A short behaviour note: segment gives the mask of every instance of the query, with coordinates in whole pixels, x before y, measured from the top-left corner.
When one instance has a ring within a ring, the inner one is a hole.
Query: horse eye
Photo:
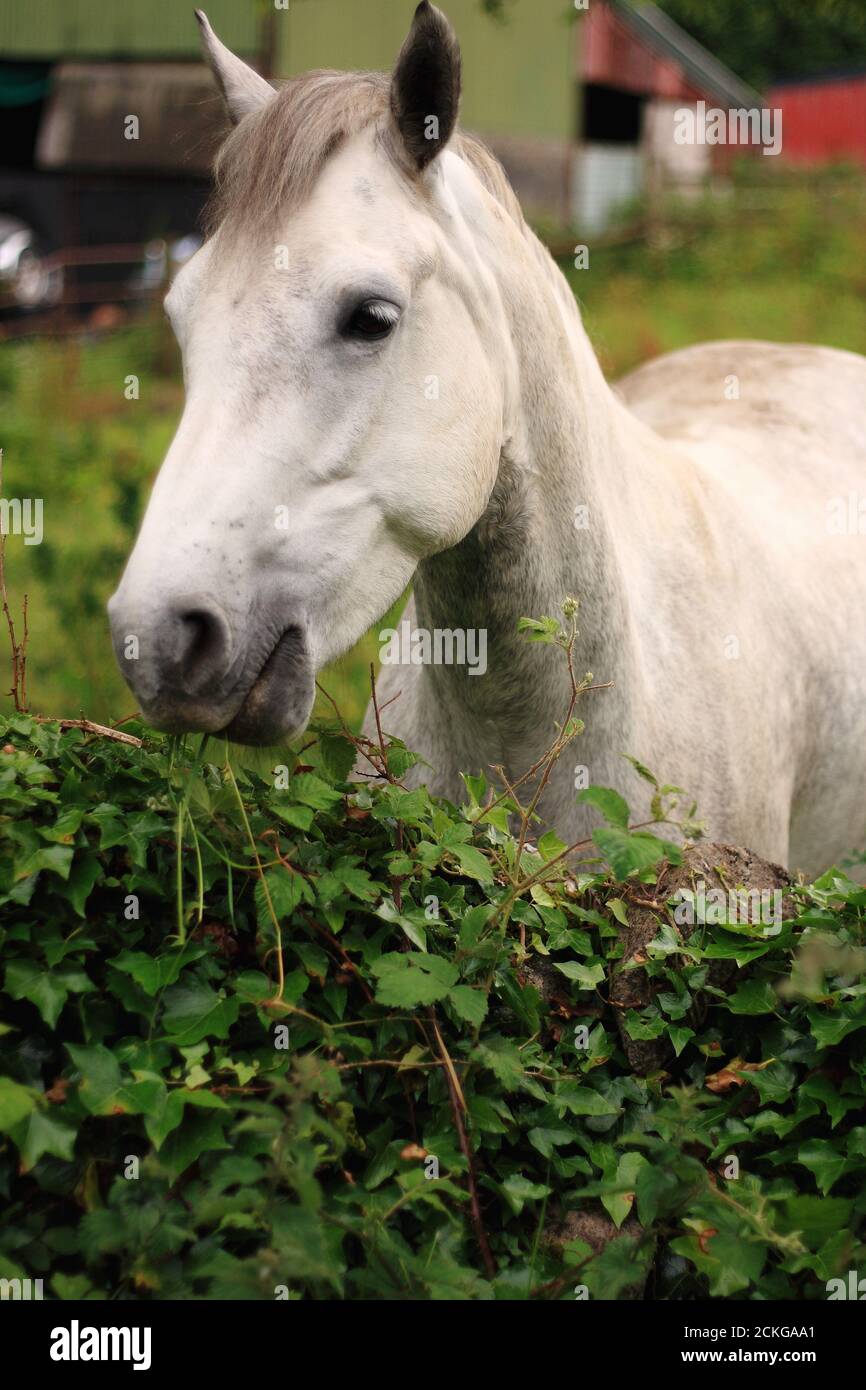
[[[364,341],[374,341],[383,339],[391,333],[399,319],[399,311],[394,305],[386,301],[372,299],[365,301],[353,310],[342,329],[343,336]]]

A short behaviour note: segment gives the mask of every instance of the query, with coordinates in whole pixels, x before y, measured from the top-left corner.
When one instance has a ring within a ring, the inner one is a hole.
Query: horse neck
[[[517,635],[520,616],[559,615],[562,600],[572,594],[581,600],[575,661],[578,677],[590,670],[600,682],[616,677],[617,691],[603,693],[603,715],[595,724],[601,747],[607,730],[627,724],[626,691],[635,688],[636,651],[617,545],[616,493],[624,487],[623,467],[630,427],[625,412],[607,386],[582,325],[573,295],[558,269],[532,233],[509,223],[505,245],[493,262],[511,338],[507,348],[516,386],[496,484],[484,515],[460,544],[420,564],[414,583],[418,627],[487,629],[487,678],[472,679],[458,667],[426,668],[427,689],[457,724],[468,719],[478,737],[487,729],[498,748],[485,750],[512,764],[533,758],[550,742],[554,721],[563,719],[570,688],[563,654]]]

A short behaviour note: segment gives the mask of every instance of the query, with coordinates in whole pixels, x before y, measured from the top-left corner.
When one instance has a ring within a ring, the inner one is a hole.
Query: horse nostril
[[[188,693],[197,693],[206,682],[222,675],[226,669],[230,653],[230,639],[227,623],[221,614],[204,608],[197,608],[177,613],[177,627],[176,664],[179,683]]]

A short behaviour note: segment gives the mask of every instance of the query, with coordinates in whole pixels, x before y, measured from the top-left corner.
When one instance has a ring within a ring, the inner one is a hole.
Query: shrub
[[[533,843],[534,799],[497,795],[470,776],[461,808],[400,785],[415,759],[400,743],[366,744],[336,724],[319,726],[301,761],[266,778],[215,759],[214,750],[146,735],[123,742],[85,725],[8,717],[0,760],[0,891],[4,977],[0,1001],[0,1186],[8,1207],[0,1238],[0,1277],[42,1277],[55,1297],[138,1298],[570,1299],[579,1296],[826,1298],[826,1282],[864,1263],[866,1051],[863,922],[866,894],[839,869],[792,891],[788,919],[769,927],[693,908],[689,932],[663,886],[681,852],[661,835],[678,807],[677,789],[656,787],[653,830],[633,831],[624,801],[604,788],[585,794],[607,820],[575,859],[550,831]],[[659,1062],[638,1075],[627,1059],[627,1039],[657,1043]],[[650,912],[656,934],[634,955],[625,946],[635,911]],[[590,679],[574,683],[574,701],[550,757],[580,731],[572,710]],[[631,970],[645,982],[627,1011],[616,987]],[[368,784],[347,780],[358,752],[380,776]],[[529,633],[572,649],[555,624],[543,619]]]

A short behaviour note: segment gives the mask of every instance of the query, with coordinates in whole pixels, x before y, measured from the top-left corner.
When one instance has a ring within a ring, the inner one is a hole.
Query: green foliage
[[[587,328],[607,374],[613,378],[660,354],[701,342],[739,337],[816,343],[866,353],[866,325],[862,311],[866,255],[866,184],[862,171],[835,166],[803,173],[768,159],[743,158],[734,167],[734,185],[723,193],[688,201],[668,196],[628,214],[620,234],[590,248],[589,269],[575,269],[573,247],[587,240],[580,230],[558,244],[570,249],[559,263],[581,303]]]
[[[662,9],[743,79],[761,91],[774,80],[855,68],[866,66],[866,10],[860,0],[780,0],[713,0],[656,0]]]
[[[645,1285],[647,1297],[825,1298],[825,1280],[863,1266],[866,1201],[864,891],[837,869],[798,894],[797,919],[775,928],[698,925],[688,937],[663,905],[644,967],[653,985],[651,1001],[625,1018],[630,1037],[670,1040],[666,1069],[634,1076],[624,1056],[608,989],[623,967],[622,921],[665,871],[665,841],[631,828],[622,798],[598,788],[587,798],[606,818],[577,868],[554,835],[522,847],[507,827],[516,810],[473,777],[463,809],[399,785],[346,783],[352,745],[339,727],[320,728],[308,762],[267,780],[213,759],[221,744],[197,750],[148,736],[139,747],[15,715],[0,737],[0,894],[4,977],[0,994],[0,1185],[7,1213],[0,1237],[0,1273],[44,1278],[54,1297],[464,1299],[573,1298],[576,1283],[605,1298]],[[571,1212],[600,1214],[625,1231],[599,1254],[577,1237],[553,1244],[548,1234]],[[538,967],[556,967],[555,1007],[540,993]],[[734,980],[722,990],[709,977],[718,961],[733,962]],[[474,1182],[484,1227],[480,1234],[468,1201]],[[407,766],[412,756],[395,744],[381,755]]]

